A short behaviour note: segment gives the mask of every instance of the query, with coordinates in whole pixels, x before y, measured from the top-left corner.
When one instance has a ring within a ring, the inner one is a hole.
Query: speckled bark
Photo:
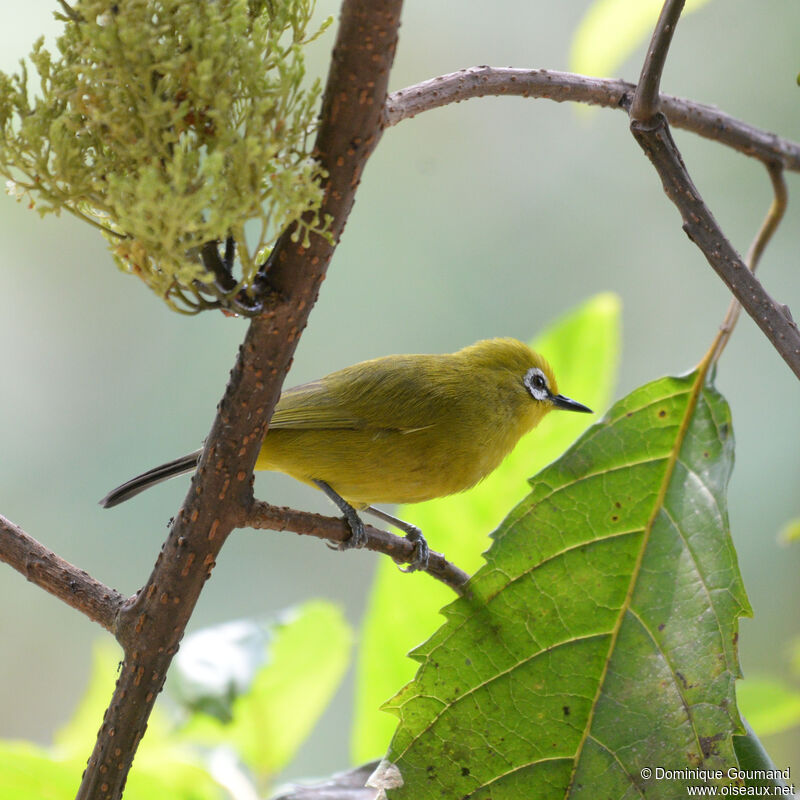
[[[222,545],[252,497],[252,469],[271,414],[300,336],[316,298],[335,245],[316,235],[307,250],[284,235],[278,245],[266,276],[275,295],[268,311],[251,322],[190,489],[145,587],[120,610],[114,630],[126,653],[123,667],[77,796],[82,800],[120,797],[139,741],[146,731],[148,717],[204,583],[209,576]],[[381,113],[396,45],[401,1],[345,0],[325,94],[316,153],[329,173],[322,213],[333,216],[333,240],[337,243],[352,205],[364,165],[381,134]]]

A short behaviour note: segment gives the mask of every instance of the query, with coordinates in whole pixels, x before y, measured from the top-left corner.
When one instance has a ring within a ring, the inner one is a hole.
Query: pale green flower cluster
[[[309,153],[316,120],[320,83],[304,86],[303,47],[325,29],[307,33],[315,0],[123,0],[80,0],[71,7],[62,2],[64,31],[58,41],[58,57],[46,51],[40,39],[29,58],[38,74],[39,88],[32,92],[26,67],[11,77],[0,72],[0,170],[9,193],[45,213],[66,210],[101,229],[120,268],[138,275],[174,308],[191,311],[207,307],[227,307],[233,296],[251,296],[256,273],[281,231],[296,222],[298,237],[323,232],[328,222],[319,218],[322,170]],[[238,260],[236,278],[220,282],[201,255],[203,245],[226,242]]]

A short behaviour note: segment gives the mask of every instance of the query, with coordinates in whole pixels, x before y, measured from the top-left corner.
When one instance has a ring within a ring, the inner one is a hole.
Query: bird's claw
[[[344,519],[351,531],[350,535],[346,540],[335,542],[328,542],[328,547],[335,550],[343,551],[353,549],[359,549],[364,547],[367,541],[367,536],[363,522],[354,510],[350,508],[349,513],[345,510]]]
[[[430,554],[430,550],[426,540],[419,528],[413,528],[407,532],[405,538],[414,544],[413,556],[407,567],[398,567],[403,573],[410,573],[421,570],[427,569],[429,562]]]
[[[367,535],[362,521],[353,507],[343,498],[326,482],[320,479],[314,479],[314,482],[342,512],[344,520],[350,529],[351,534],[347,539],[337,542],[328,541],[328,547],[341,551],[352,549],[363,548],[367,541]]]

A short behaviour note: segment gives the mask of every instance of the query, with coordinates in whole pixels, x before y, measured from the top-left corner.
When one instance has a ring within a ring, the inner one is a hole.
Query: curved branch
[[[322,539],[344,543],[351,535],[351,530],[342,518],[325,516],[271,505],[262,501],[255,501],[239,522],[239,526],[280,531],[289,531],[302,535],[310,535]],[[364,527],[367,537],[365,549],[385,554],[398,563],[410,563],[414,555],[414,545],[409,539],[395,535],[365,523]],[[469,575],[448,561],[441,554],[431,551],[428,565],[424,571],[447,585],[459,594],[463,594],[463,587],[469,579]]]
[[[438,77],[392,93],[387,99],[383,122],[388,128],[423,112],[472,98],[488,96],[516,96],[548,99],[558,102],[574,102],[629,111],[636,85],[620,80],[594,78],[565,72],[476,66]],[[727,146],[745,155],[767,162],[778,162],[788,171],[800,171],[800,144],[779,137],[728,115],[716,108],[669,95],[660,95],[661,109],[671,124]]]
[[[124,595],[98,581],[47,549],[17,526],[4,517],[0,515],[0,560],[5,562],[22,574],[31,582],[57,597],[109,631],[114,634],[119,611],[127,599]]]

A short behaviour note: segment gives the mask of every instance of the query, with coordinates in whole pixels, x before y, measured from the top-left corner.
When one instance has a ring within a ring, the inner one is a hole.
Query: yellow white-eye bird
[[[551,409],[592,413],[587,407],[560,394],[550,365],[522,342],[509,338],[484,340],[451,354],[393,355],[365,361],[283,392],[277,404],[254,469],[280,471],[323,490],[341,509],[353,533],[344,547],[361,547],[365,540],[364,527],[354,509],[363,509],[400,528],[418,545],[414,568],[427,560],[427,546],[418,529],[372,507],[376,503],[415,503],[467,490],[494,470],[524,434],[534,428]],[[200,450],[139,475],[111,492],[100,502],[103,507],[111,507],[166,479],[196,469]]]

